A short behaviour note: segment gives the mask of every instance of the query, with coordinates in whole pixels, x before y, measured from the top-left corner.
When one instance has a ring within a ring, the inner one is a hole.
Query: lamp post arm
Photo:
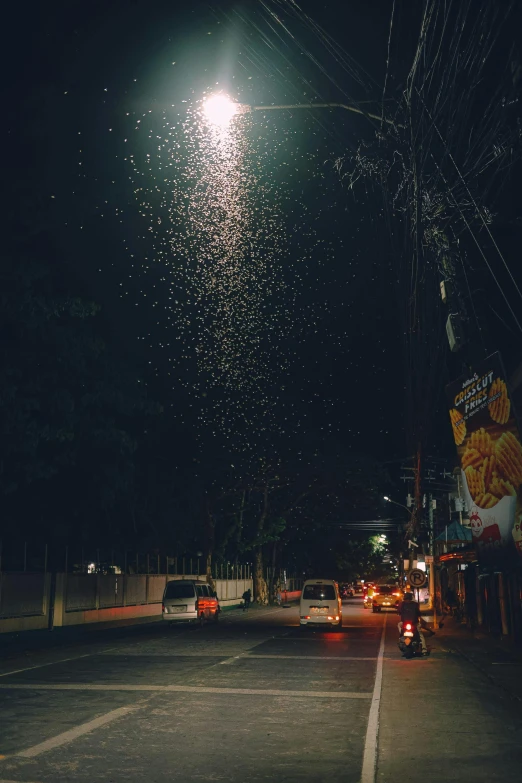
[[[410,515],[410,518],[413,514],[413,510],[412,512],[408,507],[389,498],[386,501],[392,503],[406,510]]]
[[[391,120],[360,109],[355,106],[336,102],[332,103],[322,103],[302,104],[280,105],[251,106],[251,111],[284,110],[307,109],[326,108],[339,108],[356,113],[369,118],[395,126],[395,123]]]

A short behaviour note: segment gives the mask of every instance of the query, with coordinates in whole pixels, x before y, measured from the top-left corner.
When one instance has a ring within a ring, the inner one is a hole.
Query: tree
[[[360,579],[376,578],[394,575],[391,563],[386,561],[386,555],[388,550],[387,543],[378,535],[353,538],[339,542],[335,556],[336,565],[339,572],[339,577],[349,581]]]

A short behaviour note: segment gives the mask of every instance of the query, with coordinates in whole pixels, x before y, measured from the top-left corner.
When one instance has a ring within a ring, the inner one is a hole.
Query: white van
[[[171,623],[176,622],[193,622],[202,625],[208,621],[218,622],[220,609],[219,602],[216,594],[206,582],[195,580],[172,580],[167,583],[163,596],[162,609],[163,619]]]
[[[342,603],[337,583],[332,580],[307,580],[303,586],[300,602],[300,626],[316,624],[327,625],[338,628],[342,627]]]

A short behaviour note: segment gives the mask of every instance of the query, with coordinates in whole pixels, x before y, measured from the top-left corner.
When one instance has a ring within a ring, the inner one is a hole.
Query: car
[[[218,622],[220,610],[219,601],[215,592],[207,582],[197,580],[171,580],[166,584],[162,604],[162,618],[170,623],[197,623],[202,626],[206,621]]]
[[[396,610],[398,607],[402,599],[402,591],[397,586],[391,585],[381,585],[376,586],[372,597],[372,612],[379,612],[383,609],[389,609]]]
[[[339,587],[342,600],[343,599],[353,598],[355,594],[354,589],[352,584],[343,583]]]
[[[305,580],[300,599],[300,626],[315,625],[325,625],[338,628],[342,627],[342,603],[337,583],[331,579]]]

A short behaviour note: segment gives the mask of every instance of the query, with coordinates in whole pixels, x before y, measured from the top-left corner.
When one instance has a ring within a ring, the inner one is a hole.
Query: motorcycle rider
[[[408,622],[417,628],[422,647],[422,653],[427,655],[427,649],[424,634],[422,633],[421,616],[419,603],[414,600],[414,595],[410,592],[406,592],[402,602],[398,610],[401,619],[398,625],[399,634],[402,634],[403,623]]]

